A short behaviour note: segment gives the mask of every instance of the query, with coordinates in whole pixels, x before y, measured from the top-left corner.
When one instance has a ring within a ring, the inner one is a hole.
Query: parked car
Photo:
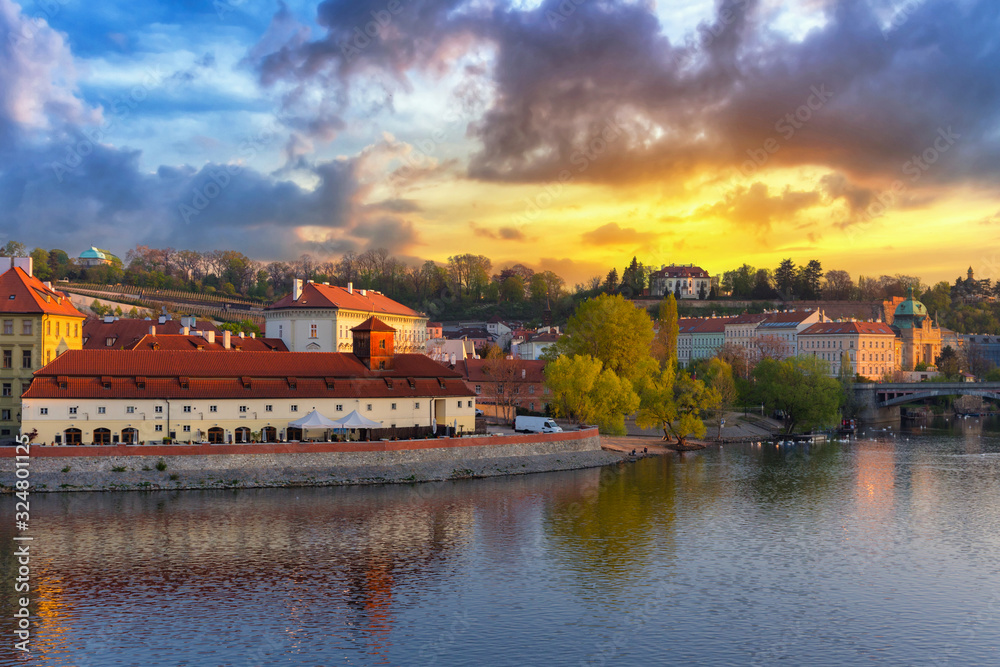
[[[555,423],[552,419],[544,417],[537,417],[520,415],[515,418],[514,430],[517,432],[530,433],[551,433],[562,432],[562,428]]]

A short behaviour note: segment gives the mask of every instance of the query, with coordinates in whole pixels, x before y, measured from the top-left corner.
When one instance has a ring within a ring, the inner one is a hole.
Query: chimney
[[[163,324],[167,321],[167,317],[164,315],[160,315],[158,319],[159,324]]]
[[[21,268],[28,276],[33,276],[33,259],[30,257],[17,257],[12,259],[13,266]]]
[[[449,356],[449,365],[454,366],[456,362],[456,355],[452,352]]]
[[[43,282],[43,284],[47,289],[52,290],[53,290],[53,287],[51,281],[47,281]]]
[[[293,300],[297,301],[301,297],[303,285],[303,280],[297,278],[293,280],[293,290],[292,292]]]
[[[367,292],[365,289],[364,289],[359,290],[361,296],[366,296]]]
[[[349,294],[353,294],[353,284],[352,282],[348,282],[347,286],[347,290]]]
[[[149,335],[154,336],[156,335],[156,329],[155,325],[149,327]]]
[[[245,338],[245,333],[242,331],[240,331],[239,334],[238,334],[241,339],[244,338]]]
[[[522,368],[521,373],[522,380],[526,378],[526,369]]]
[[[215,343],[215,331],[205,331],[204,333],[205,339],[208,343],[213,344]]]
[[[103,319],[104,323],[111,323],[115,321],[115,317],[112,315],[105,315]]]
[[[187,336],[191,333],[189,327],[185,326],[186,327],[182,327],[181,332],[182,335]]]
[[[224,349],[231,349],[231,333],[228,329],[223,332],[223,338],[222,342]]]
[[[253,339],[255,338],[255,332],[251,332],[250,334],[250,338]]]

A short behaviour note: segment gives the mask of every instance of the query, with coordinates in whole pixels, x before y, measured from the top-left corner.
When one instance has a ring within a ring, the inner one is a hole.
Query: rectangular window
[[[30,369],[32,366],[32,350],[22,350],[22,369]]]
[[[270,405],[265,405],[265,412],[272,412],[273,410],[273,405],[268,404]]]
[[[163,425],[161,424],[156,424],[154,430],[157,432],[162,432],[163,430]]]
[[[298,410],[298,405],[294,404],[290,405],[290,411],[293,412],[297,412]]]
[[[69,410],[69,414],[72,415],[77,415],[77,407],[70,407]]]
[[[22,394],[26,392],[30,387],[30,381],[28,382],[22,382],[21,384]]]
[[[40,408],[40,415],[47,415],[48,413],[48,408]]]
[[[471,408],[472,406],[473,408],[473,401],[471,400],[470,399],[467,403],[467,407]]]
[[[0,419],[4,420],[5,421],[9,421],[11,418],[11,410],[9,409],[3,409],[0,413]]]
[[[462,406],[462,401],[458,401],[457,406],[459,408],[463,407]]]
[[[373,410],[373,404],[369,403],[368,405],[367,403],[366,410],[369,411],[369,412]]]
[[[157,405],[156,407],[155,405],[154,412],[157,413],[163,413],[163,406],[161,406]]]
[[[133,406],[127,406],[126,409],[126,413],[131,414],[133,414],[135,411],[135,407]]]
[[[8,369],[12,368],[12,350],[6,349],[4,351],[3,349],[2,366],[4,369]]]
[[[4,320],[3,327],[4,325],[4,334],[8,335],[12,335],[14,332],[14,320],[10,319],[6,319],[8,320]]]
[[[310,327],[310,338],[314,339],[318,337],[318,325],[316,324],[311,324]]]
[[[391,406],[391,410],[396,410],[397,407],[396,403],[392,403]]]
[[[12,383],[6,382],[2,384],[2,397],[8,397],[12,396]]]
[[[32,320],[22,320],[22,335],[32,335],[33,324]]]
[[[190,425],[184,425],[182,429],[184,433],[185,432],[190,432],[191,430],[191,429]]]
[[[475,392],[478,396],[479,395],[483,392],[482,391],[481,385],[476,385],[475,388]]]
[[[100,415],[106,414],[106,407],[100,406],[99,406],[97,412],[98,410],[98,414],[102,414]]]
[[[248,410],[248,406],[242,405],[240,406],[239,407],[239,412],[242,413],[246,413]]]
[[[343,410],[343,406],[342,404],[338,404],[335,406],[335,410],[338,412],[342,412]]]

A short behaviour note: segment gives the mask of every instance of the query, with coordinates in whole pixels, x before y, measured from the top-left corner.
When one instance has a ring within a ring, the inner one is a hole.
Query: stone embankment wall
[[[571,469],[603,465],[620,460],[620,455],[602,451],[597,429],[562,433],[346,443],[277,443],[240,445],[36,446],[30,448],[30,479],[33,491],[129,490],[230,488],[414,482]],[[9,492],[15,484],[14,447],[0,447],[0,487]]]

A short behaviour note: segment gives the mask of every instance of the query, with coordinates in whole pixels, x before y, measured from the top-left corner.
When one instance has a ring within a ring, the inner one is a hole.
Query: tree
[[[751,366],[749,354],[747,349],[731,341],[723,344],[716,352],[716,357],[727,363],[730,367],[733,376],[747,380],[750,376]]]
[[[516,415],[516,405],[518,397],[518,382],[521,377],[521,372],[525,365],[522,360],[507,356],[502,349],[495,345],[490,345],[484,358],[483,371],[491,383],[486,385],[486,396],[493,401],[499,416],[508,424],[512,424]]]
[[[639,408],[639,399],[630,382],[619,377],[599,361],[588,355],[562,356],[545,366],[546,385],[549,389],[552,397],[551,405],[555,415],[573,418],[582,423],[596,423],[603,434],[625,435],[624,417]]]
[[[755,399],[771,410],[782,410],[787,416],[787,433],[791,433],[798,427],[807,430],[835,423],[840,402],[842,389],[838,381],[828,375],[828,365],[821,359],[811,356],[800,356],[783,360],[763,359],[752,372],[755,383]]]
[[[822,276],[822,270],[821,263],[817,260],[810,260],[806,266],[800,268],[797,278],[797,290],[802,299],[818,299],[820,296],[820,284]]]
[[[701,415],[704,411],[717,408],[721,399],[715,390],[707,387],[703,381],[694,379],[685,372],[675,377],[674,367],[670,365],[666,369],[654,372],[637,380],[639,399],[639,411],[635,423],[642,428],[660,427],[664,433],[663,440],[669,440],[671,435],[676,438],[677,443],[684,445],[688,436],[703,437],[706,431]]]
[[[608,272],[603,285],[603,291],[608,294],[612,294],[616,292],[619,283],[617,269],[613,268]]]
[[[679,332],[677,304],[674,294],[670,294],[659,304],[658,321],[659,325],[654,337],[651,348],[651,354],[659,363],[661,368],[665,368],[669,364],[676,368],[677,364],[677,344]]]
[[[642,264],[637,262],[637,258],[634,256],[629,264],[622,273],[621,290],[626,297],[633,298],[641,297],[646,286],[646,271]]]
[[[844,351],[841,356],[838,379],[842,394],[841,399],[841,413],[844,418],[851,419],[858,417],[863,409],[863,404],[858,398],[854,386],[857,380],[857,376],[853,368],[849,351]]]
[[[238,323],[234,322],[229,322],[222,324],[219,328],[220,330],[227,331],[237,334],[241,332],[247,335],[251,334],[251,333],[258,337],[262,335],[260,328],[252,321],[248,319],[244,319]]]
[[[753,299],[772,299],[776,296],[771,283],[771,278],[767,269],[760,269],[756,271],[754,286],[751,295]]]
[[[24,257],[28,256],[27,248],[24,244],[14,240],[10,240],[0,248],[0,256],[11,257]]]
[[[525,284],[519,275],[511,275],[504,280],[500,285],[499,295],[501,300],[516,303],[523,302],[525,295]]]
[[[978,378],[984,377],[994,366],[987,353],[985,345],[973,339],[969,339],[966,343],[962,352],[965,361],[964,365],[971,374]]]
[[[783,300],[792,300],[796,286],[797,272],[794,262],[789,258],[785,258],[775,271],[774,276],[775,287],[778,291],[780,296]]]
[[[755,285],[757,273],[757,269],[747,264],[743,264],[740,268],[732,271],[728,271],[723,274],[722,282],[722,286],[724,290],[730,293],[733,298],[742,299],[752,298]]]
[[[552,351],[554,355],[588,355],[600,361],[603,366],[624,379],[631,379],[644,372],[644,366],[651,362],[650,349],[653,338],[652,323],[646,311],[638,308],[620,295],[601,295],[580,304],[567,322],[565,335],[546,352]]]
[[[847,300],[853,297],[855,289],[853,281],[850,275],[847,271],[839,270],[829,270],[825,275],[825,281],[822,287],[822,295],[824,299],[831,300]]]
[[[938,371],[950,379],[954,379],[958,377],[961,371],[959,356],[951,346],[945,346],[939,356],[935,360]]]

